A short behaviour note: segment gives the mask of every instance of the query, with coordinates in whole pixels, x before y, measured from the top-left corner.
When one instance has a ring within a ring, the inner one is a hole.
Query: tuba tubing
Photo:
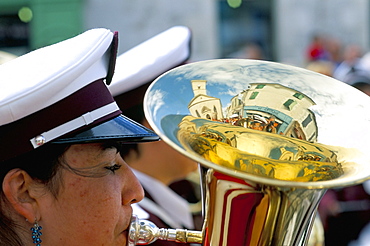
[[[313,245],[323,245],[323,235],[309,235],[315,218],[317,205],[326,190],[288,189],[258,185],[253,187],[244,180],[239,180],[211,169],[201,169],[206,191],[205,202],[206,214],[202,231],[197,231],[182,229],[159,228],[153,223],[147,220],[141,220],[133,215],[129,232],[130,246],[137,245],[147,245],[157,240],[174,241],[178,243],[193,243],[211,246],[218,245],[305,245],[309,242]]]
[[[187,64],[173,69],[158,77],[149,87],[144,98],[144,110],[146,118],[153,129],[164,141],[176,150],[200,164],[204,224],[201,232],[175,229],[159,229],[151,222],[138,220],[134,215],[129,237],[129,245],[142,245],[158,240],[198,243],[207,246],[229,245],[238,246],[303,246],[323,243],[322,235],[310,234],[321,225],[317,215],[317,208],[327,189],[359,184],[370,178],[370,152],[366,149],[370,144],[370,131],[366,130],[370,124],[370,97],[350,86],[327,76],[300,68],[272,62],[242,59],[215,59]],[[356,121],[356,128],[347,123],[352,115]]]
[[[178,229],[158,228],[153,222],[146,220],[141,220],[135,215],[133,215],[131,221],[129,232],[129,246],[138,245],[146,245],[154,242],[159,239],[159,240],[172,241],[179,243],[195,243],[199,244],[202,243],[202,235],[203,235],[202,231],[195,231],[183,229]]]

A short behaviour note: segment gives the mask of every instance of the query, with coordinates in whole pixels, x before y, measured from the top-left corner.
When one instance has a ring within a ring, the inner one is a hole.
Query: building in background
[[[83,18],[81,14],[83,10],[83,0],[0,0],[0,50],[19,55],[23,54],[32,50],[64,40],[80,33],[83,28]]]
[[[193,33],[192,54],[191,61],[219,58],[247,58],[273,60],[299,66],[306,66],[305,52],[313,36],[318,34],[329,38],[344,46],[348,44],[357,44],[365,51],[369,51],[370,21],[368,0],[299,0],[188,0],[184,1],[158,0],[151,1],[143,0],[130,1],[124,0],[112,0],[108,1],[94,0],[0,0],[0,50],[12,52],[18,55],[27,51],[71,37],[85,30],[96,27],[104,27],[119,32],[119,54],[124,52],[153,36],[175,25],[184,25],[189,27]]]

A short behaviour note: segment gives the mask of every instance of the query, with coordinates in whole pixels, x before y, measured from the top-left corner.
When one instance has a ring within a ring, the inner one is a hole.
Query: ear
[[[28,173],[21,169],[13,169],[7,173],[3,181],[3,191],[6,198],[10,204],[13,209],[25,218],[32,222],[36,217],[37,219],[36,208],[37,203],[32,194],[33,194],[32,190],[33,184],[35,181],[30,177]]]

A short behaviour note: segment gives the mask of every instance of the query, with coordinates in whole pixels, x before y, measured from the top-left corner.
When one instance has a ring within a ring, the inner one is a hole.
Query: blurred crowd
[[[350,85],[369,84],[370,82],[370,51],[366,51],[361,48],[360,45],[354,43],[344,44],[338,39],[317,35],[312,38],[311,42],[307,48],[305,56],[307,64],[306,63],[306,68],[325,74]]]
[[[325,246],[361,246],[370,245],[370,187],[369,180],[363,184],[356,185],[351,187],[332,189],[328,191],[322,200],[319,207],[319,214],[323,223],[325,234]],[[338,40],[317,35],[313,37],[310,44],[307,48],[305,56],[307,61],[306,68],[334,78],[350,85],[358,89],[368,95],[370,95],[370,51],[364,51],[358,44],[350,44],[344,45]]]

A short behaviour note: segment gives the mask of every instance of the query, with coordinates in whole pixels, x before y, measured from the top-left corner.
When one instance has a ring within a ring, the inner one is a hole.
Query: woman
[[[32,52],[0,66],[0,138],[2,142],[0,150],[0,172],[2,184],[0,200],[0,245],[53,245],[126,245],[132,210],[130,205],[143,199],[143,190],[136,178],[119,154],[125,143],[154,141],[159,139],[153,132],[123,116],[113,99],[105,83],[109,84],[113,73],[118,36],[105,29],[94,29],[66,41]]]

